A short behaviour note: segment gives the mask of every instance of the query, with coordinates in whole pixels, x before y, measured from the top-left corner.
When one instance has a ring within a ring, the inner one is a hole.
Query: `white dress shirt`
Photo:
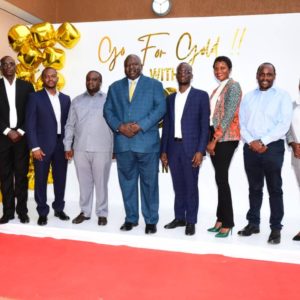
[[[175,128],[174,137],[178,138],[182,138],[181,121],[182,116],[186,102],[188,95],[191,89],[191,85],[185,92],[181,93],[180,92],[180,91],[177,92],[175,98],[175,107],[174,111],[175,117]]]
[[[8,101],[9,105],[9,121],[10,127],[5,129],[3,133],[6,136],[11,129],[12,128],[16,128],[17,124],[17,119],[16,100],[16,79],[15,77],[11,85],[8,80],[4,77],[3,78],[5,87]],[[23,135],[24,133],[24,131],[20,129],[18,129],[18,132]]]
[[[58,98],[59,92],[57,91],[54,96],[48,92],[47,89],[45,89],[48,95],[53,108],[57,123],[57,134],[61,134],[61,108],[60,104],[59,97]]]

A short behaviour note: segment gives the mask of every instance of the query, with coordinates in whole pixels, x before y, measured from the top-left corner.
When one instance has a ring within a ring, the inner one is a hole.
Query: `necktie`
[[[129,101],[131,102],[133,94],[134,94],[135,86],[136,82],[135,84],[135,81],[131,81],[129,89]]]

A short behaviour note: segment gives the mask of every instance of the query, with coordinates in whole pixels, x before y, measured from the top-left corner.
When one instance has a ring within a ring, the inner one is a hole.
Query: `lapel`
[[[20,107],[21,107],[20,102],[21,101],[23,100],[22,97],[20,97],[23,91],[21,89],[21,84],[19,80],[20,79],[16,79],[16,90],[15,94],[16,96],[15,100],[16,102],[16,106],[17,112]]]
[[[135,88],[131,101],[129,102],[129,91],[128,78],[127,81],[127,97],[128,99],[127,99],[129,103],[131,103],[137,98],[138,98],[138,96],[139,92],[143,90],[144,76],[141,74]]]
[[[45,109],[49,110],[49,111],[51,115],[57,124],[56,119],[53,107],[50,99],[48,95],[48,94],[44,88],[42,92],[43,94],[44,92],[44,97],[42,98],[45,98],[45,105],[48,107]]]
[[[9,104],[6,91],[4,81],[2,77],[0,80],[0,99],[1,103],[3,100],[3,104],[7,106],[7,108],[9,108]]]
[[[187,97],[186,101],[182,115],[181,121],[183,117],[187,111],[189,106],[190,106],[192,102],[192,98],[193,88],[192,86],[191,89]]]
[[[170,112],[172,123],[175,124],[175,102],[176,94],[178,93],[172,93],[174,94],[170,95],[169,102],[170,108]]]

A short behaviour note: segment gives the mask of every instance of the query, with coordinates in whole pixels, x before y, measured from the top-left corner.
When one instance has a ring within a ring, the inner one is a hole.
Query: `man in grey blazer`
[[[124,231],[128,231],[138,224],[139,217],[138,190],[138,181],[140,178],[141,202],[142,213],[146,224],[145,234],[156,233],[156,225],[158,221],[158,208],[159,204],[158,189],[158,170],[160,143],[158,128],[158,123],[164,115],[166,111],[166,104],[162,84],[156,80],[142,75],[142,66],[140,58],[135,55],[129,55],[125,60],[124,65],[126,77],[113,83],[109,88],[107,99],[104,108],[104,117],[114,132],[114,150],[117,160],[119,181],[122,192],[126,215],[125,222],[120,229]]]
[[[72,101],[65,129],[65,134],[64,143],[66,159],[70,160],[74,157],[75,164],[80,190],[80,205],[81,213],[71,222],[78,224],[86,220],[90,219],[93,203],[94,187],[96,194],[96,214],[98,218],[98,225],[106,225],[108,212],[108,189],[107,185],[112,161],[113,135],[103,116],[103,107],[107,96],[100,90],[102,82],[102,77],[100,73],[96,71],[90,71],[86,76],[86,85],[87,91],[77,97]]]

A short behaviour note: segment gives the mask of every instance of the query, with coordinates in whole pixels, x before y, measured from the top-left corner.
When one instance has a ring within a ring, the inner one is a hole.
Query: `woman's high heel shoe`
[[[212,227],[207,229],[208,232],[213,232],[214,233],[219,232],[222,227],[222,226],[218,227]]]
[[[225,232],[220,232],[220,231],[214,236],[217,238],[224,238],[228,237],[228,236],[230,232],[232,236],[232,228],[227,228],[229,229]]]

